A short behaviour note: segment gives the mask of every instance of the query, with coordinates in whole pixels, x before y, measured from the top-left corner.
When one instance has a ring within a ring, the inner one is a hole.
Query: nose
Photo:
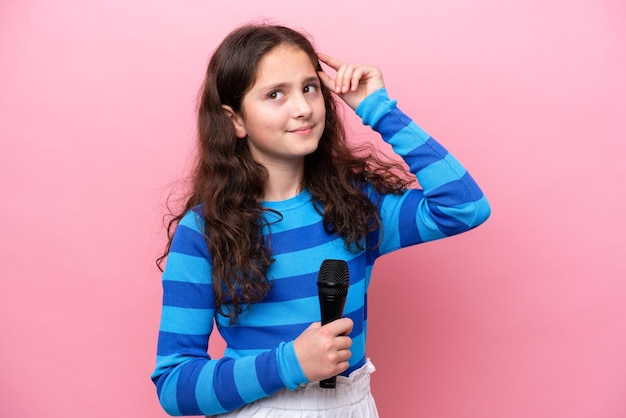
[[[312,111],[312,107],[307,98],[304,94],[298,94],[292,97],[292,101],[293,113],[296,118],[307,118],[311,115]]]

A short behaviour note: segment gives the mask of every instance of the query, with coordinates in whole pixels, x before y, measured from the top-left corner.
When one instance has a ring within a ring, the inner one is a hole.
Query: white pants
[[[221,418],[246,418],[250,417],[261,418],[379,418],[375,403],[370,390],[370,374],[376,370],[369,360],[364,366],[351,373],[349,377],[338,376],[336,389],[319,388],[319,382],[312,382],[301,386],[293,391],[284,389],[266,398],[261,399],[236,410],[219,416]]]

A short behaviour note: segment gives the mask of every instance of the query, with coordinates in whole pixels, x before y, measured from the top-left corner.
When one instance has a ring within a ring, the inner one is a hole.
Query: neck
[[[280,201],[289,199],[294,197],[302,191],[303,165],[303,161],[301,164],[285,166],[266,165],[269,175],[265,186],[264,197],[264,201]]]

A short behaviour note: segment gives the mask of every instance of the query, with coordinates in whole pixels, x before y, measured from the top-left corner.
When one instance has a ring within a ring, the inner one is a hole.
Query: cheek
[[[318,101],[316,105],[316,112],[319,116],[320,119],[325,120],[326,110],[325,104],[323,99],[319,101]]]
[[[273,129],[282,126],[285,118],[276,109],[266,108],[256,108],[254,114],[250,114],[248,118],[248,126],[253,128],[253,129],[262,131],[266,129]]]

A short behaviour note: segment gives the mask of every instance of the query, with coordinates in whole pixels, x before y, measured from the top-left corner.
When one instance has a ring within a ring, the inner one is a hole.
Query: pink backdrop
[[[230,28],[262,16],[310,31],[321,50],[344,59],[379,64],[399,105],[465,163],[487,192],[493,207],[493,217],[482,227],[465,235],[397,252],[378,263],[371,293],[370,354],[378,368],[372,385],[383,417],[521,417],[616,418],[626,416],[626,267],[622,238],[626,232],[624,187],[626,127],[626,5],[622,0],[396,1],[365,4],[361,1],[320,1],[307,4],[285,1],[100,1],[3,1],[0,6],[0,176],[2,183],[0,241],[0,417],[163,417],[149,375],[153,367],[160,301],[160,276],[153,263],[163,243],[161,218],[167,185],[184,174],[194,142],[194,98],[210,53]]]

